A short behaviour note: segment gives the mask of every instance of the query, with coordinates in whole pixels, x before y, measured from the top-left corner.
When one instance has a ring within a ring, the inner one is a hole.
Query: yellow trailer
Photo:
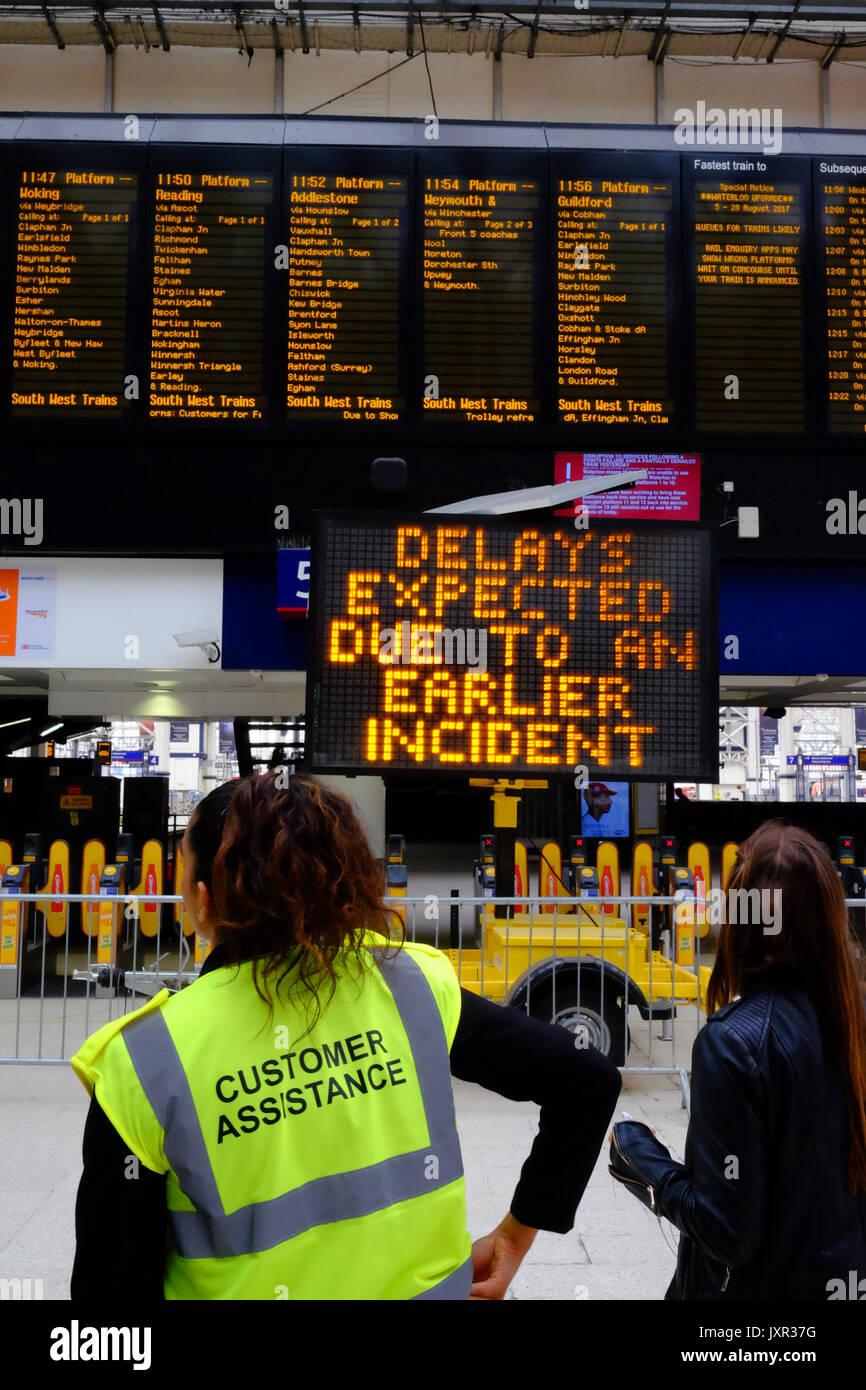
[[[610,916],[602,899],[573,899],[574,912],[564,913],[546,911],[506,918],[496,917],[494,904],[485,904],[481,924],[482,948],[447,951],[463,987],[474,993],[527,1010],[532,1016],[562,1025],[574,1033],[576,1046],[592,1044],[619,1065],[625,1064],[629,1041],[627,1007],[635,1005],[643,1019],[669,1019],[676,1007],[697,1004],[705,1010],[710,967],[690,968],[677,964],[651,948],[649,934],[628,926],[621,916]]]

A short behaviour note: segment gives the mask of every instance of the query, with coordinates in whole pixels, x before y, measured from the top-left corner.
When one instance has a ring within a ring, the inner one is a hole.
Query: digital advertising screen
[[[579,790],[580,822],[580,834],[585,837],[598,837],[602,839],[627,838],[630,834],[630,783],[608,780],[606,781],[594,780]]]
[[[712,781],[717,773],[717,633],[715,545],[709,531],[685,522],[674,527],[600,522],[586,530],[476,518],[395,517],[388,514],[318,513],[311,557],[312,655],[308,671],[307,754],[312,771],[375,773],[432,771],[516,777],[587,771],[590,780],[691,778]]]

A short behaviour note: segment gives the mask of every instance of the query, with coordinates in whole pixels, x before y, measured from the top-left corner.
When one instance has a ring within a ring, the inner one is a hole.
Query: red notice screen
[[[630,471],[647,470],[647,477],[633,487],[588,495],[557,511],[557,515],[574,516],[584,504],[590,517],[609,518],[638,518],[646,520],[700,520],[700,456],[695,454],[577,453],[555,454],[555,483],[577,481]]]

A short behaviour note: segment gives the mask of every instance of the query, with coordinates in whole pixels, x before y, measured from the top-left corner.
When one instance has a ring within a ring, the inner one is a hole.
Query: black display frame
[[[515,768],[513,764],[500,767],[487,764],[444,764],[398,767],[391,764],[336,764],[318,758],[315,749],[318,718],[319,689],[325,669],[324,650],[327,619],[325,565],[321,562],[324,530],[329,524],[349,522],[360,531],[377,524],[392,527],[406,524],[483,523],[486,528],[514,532],[531,527],[550,535],[567,527],[537,521],[531,512],[508,518],[466,513],[448,514],[371,511],[359,512],[330,509],[314,511],[311,546],[309,619],[310,625],[306,686],[304,767],[316,775],[367,775],[406,778],[419,776],[529,778],[574,782],[574,770],[539,767]],[[718,531],[700,522],[637,522],[607,521],[588,526],[587,531],[609,536],[625,529],[639,534],[698,533],[702,542],[702,571],[699,603],[707,642],[700,661],[700,767],[669,769],[665,779],[672,781],[714,782],[718,779],[719,599]],[[601,778],[633,782],[659,782],[659,772],[607,771],[602,767],[590,773],[590,780]]]
[[[817,388],[810,358],[810,344],[816,342],[815,263],[816,230],[812,197],[812,159],[799,155],[773,155],[760,159],[753,149],[733,151],[707,147],[698,154],[683,155],[681,163],[683,235],[683,284],[693,291],[696,281],[697,244],[692,234],[691,216],[693,187],[696,182],[724,177],[741,181],[795,182],[799,184],[803,215],[803,232],[801,238],[801,293],[803,348],[803,429],[786,432],[767,430],[712,430],[698,426],[696,314],[693,294],[682,324],[686,369],[681,378],[690,407],[685,423],[690,436],[700,441],[700,451],[753,446],[758,442],[775,448],[814,447],[824,442],[818,431]],[[763,169],[719,171],[696,169],[697,161],[734,163],[739,158],[763,165]]]
[[[391,146],[306,146],[286,145],[282,152],[282,176],[280,241],[288,247],[291,230],[289,203],[290,180],[293,174],[342,174],[355,177],[392,176],[406,179],[406,220],[400,230],[398,254],[400,263],[398,290],[397,329],[400,393],[404,400],[403,418],[393,422],[339,421],[333,418],[316,418],[291,412],[286,405],[285,367],[288,359],[289,303],[289,271],[281,274],[277,299],[280,329],[279,384],[276,417],[281,423],[281,433],[292,441],[310,435],[336,442],[345,441],[348,432],[360,440],[403,437],[414,423],[411,394],[417,339],[411,269],[415,253],[415,151]]]
[[[670,424],[649,424],[642,426],[614,426],[586,427],[586,432],[616,439],[625,431],[635,431],[635,445],[629,450],[595,448],[591,452],[648,452],[639,447],[639,441],[667,452],[667,440],[679,437],[688,426],[688,399],[682,387],[684,360],[682,337],[676,330],[683,317],[683,239],[682,158],[674,153],[571,150],[558,149],[551,152],[549,178],[550,221],[548,234],[552,261],[557,255],[556,235],[558,186],[560,179],[598,178],[604,173],[623,179],[629,178],[639,181],[654,177],[670,180],[672,197],[669,234],[665,249],[665,262],[668,290],[667,320],[665,324],[668,378],[675,413]],[[557,387],[552,407],[552,427],[558,435],[575,433],[582,427],[560,420]],[[559,278],[557,269],[553,274],[552,299],[558,319],[560,303]],[[558,363],[555,358],[553,365],[554,383],[558,372]]]
[[[278,325],[274,309],[278,286],[274,252],[281,235],[282,172],[279,146],[257,144],[228,145],[179,142],[157,142],[149,147],[146,188],[144,267],[148,276],[152,272],[155,247],[156,225],[152,214],[155,208],[156,178],[159,173],[190,173],[265,174],[274,177],[273,194],[264,231],[262,351],[263,365],[262,377],[268,397],[267,415],[261,422],[191,421],[150,419],[148,410],[152,389],[151,365],[153,296],[151,291],[143,315],[143,336],[142,351],[147,373],[141,415],[141,425],[144,436],[155,441],[164,438],[210,438],[249,440],[272,438],[276,432],[275,389],[278,380],[277,345]]]
[[[54,142],[41,140],[9,142],[4,191],[0,203],[0,257],[11,270],[0,287],[0,422],[8,438],[28,440],[40,435],[48,440],[81,439],[95,433],[101,438],[117,440],[137,437],[140,433],[145,385],[144,331],[142,301],[139,293],[145,226],[145,190],[147,179],[147,149],[142,141],[86,142],[71,139]],[[137,174],[134,220],[130,228],[127,288],[124,377],[134,374],[138,380],[138,397],[127,402],[121,417],[94,418],[74,415],[15,416],[11,401],[13,374],[14,303],[17,277],[17,209],[21,172],[30,166],[38,169],[110,171],[116,170]]]
[[[478,442],[481,436],[492,441],[519,438],[532,446],[550,426],[554,405],[553,396],[552,281],[549,255],[538,255],[539,248],[550,248],[549,187],[549,158],[546,150],[467,146],[444,148],[432,147],[417,152],[415,223],[416,243],[413,297],[415,312],[417,353],[414,367],[416,423],[419,439],[452,438],[458,442]],[[534,254],[532,268],[532,367],[537,386],[538,418],[534,422],[476,423],[438,417],[436,412],[425,412],[421,403],[425,365],[422,360],[425,322],[423,249],[424,235],[424,195],[426,178],[454,178],[488,177],[509,180],[526,179],[538,183],[538,221],[532,230]]]

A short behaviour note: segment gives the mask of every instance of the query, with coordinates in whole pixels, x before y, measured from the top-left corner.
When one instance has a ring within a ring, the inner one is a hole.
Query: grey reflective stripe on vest
[[[471,1290],[473,1271],[473,1258],[471,1254],[464,1263],[458,1269],[434,1286],[422,1293],[414,1296],[413,1301],[430,1300],[468,1300]]]
[[[428,1146],[360,1169],[316,1179],[279,1197],[225,1213],[186,1075],[161,1011],[153,1011],[131,1024],[122,1033],[140,1083],[164,1132],[165,1156],[196,1211],[170,1211],[178,1252],[185,1258],[231,1257],[265,1251],[319,1225],[366,1216],[394,1204],[435,1191],[459,1179],[463,1171],[452,1096],[447,1040],[440,1011],[421,967],[403,950],[387,957],[378,949],[371,951],[391,991],[411,1047],[429,1134]],[[471,1262],[445,1279],[440,1287],[465,1288],[465,1293],[429,1291],[420,1297],[467,1298],[471,1276]]]

